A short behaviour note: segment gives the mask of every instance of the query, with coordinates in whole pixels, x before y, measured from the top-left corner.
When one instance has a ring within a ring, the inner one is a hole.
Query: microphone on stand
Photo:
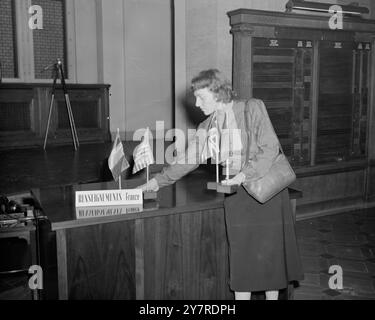
[[[47,66],[42,69],[44,70],[41,70],[42,73],[52,68],[56,63],[54,63],[52,64]]]
[[[40,72],[44,72],[48,70],[49,69],[50,69],[56,65],[61,65],[62,63],[60,58],[58,58],[55,60],[57,61],[43,68],[44,69]]]

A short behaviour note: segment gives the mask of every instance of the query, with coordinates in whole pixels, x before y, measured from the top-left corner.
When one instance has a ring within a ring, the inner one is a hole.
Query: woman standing
[[[284,190],[264,204],[258,202],[241,186],[235,194],[226,196],[224,201],[226,225],[229,245],[230,265],[230,287],[235,293],[235,300],[245,300],[251,298],[251,292],[265,291],[267,300],[278,300],[279,289],[287,288],[289,282],[304,279],[296,239],[294,222],[290,205],[288,190]],[[240,186],[245,182],[262,177],[267,173],[280,151],[280,145],[277,137],[274,132],[264,104],[261,100],[253,99],[246,101],[234,100],[230,84],[217,69],[203,71],[192,80],[192,88],[196,100],[196,104],[208,118],[199,125],[197,136],[202,128],[208,132],[215,127],[220,134],[221,146],[221,154],[227,154],[226,159],[221,159],[233,175],[231,179],[223,181],[223,184]],[[157,191],[161,187],[170,185],[199,166],[191,159],[196,159],[197,153],[202,162],[207,158],[202,154],[208,151],[207,144],[197,148],[194,138],[188,147],[184,156],[184,164],[177,163],[169,166],[140,188]],[[232,142],[233,146],[227,151],[230,139],[225,133],[229,129],[238,133]]]

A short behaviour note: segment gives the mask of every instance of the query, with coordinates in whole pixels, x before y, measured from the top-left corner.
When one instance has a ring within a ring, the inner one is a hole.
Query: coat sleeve
[[[246,108],[249,108],[248,119],[244,119],[249,122],[248,130],[251,132],[247,132],[249,138],[247,142],[247,148],[251,148],[255,152],[250,152],[250,158],[245,163],[241,171],[245,174],[247,180],[259,179],[265,175],[269,170],[280,151],[280,144],[272,125],[264,104],[261,100],[252,99],[251,103],[247,104]]]
[[[195,134],[190,140],[186,149],[184,153],[181,154],[175,162],[175,163],[168,166],[164,167],[162,171],[154,176],[160,188],[166,186],[173,184],[178,180],[192,171],[199,167],[199,166],[202,161],[202,157],[201,157],[206,141],[205,131],[206,121],[199,125],[198,129]]]

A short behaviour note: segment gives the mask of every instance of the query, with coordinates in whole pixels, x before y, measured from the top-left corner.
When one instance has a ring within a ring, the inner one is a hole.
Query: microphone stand
[[[54,69],[54,77],[52,89],[52,93],[50,105],[49,109],[49,113],[46,130],[44,142],[44,151],[46,148],[47,140],[53,108],[55,96],[56,84],[58,78],[60,77],[61,83],[63,88],[65,103],[67,110],[71,131],[75,152],[79,146],[79,142],[77,133],[74,119],[71,105],[66,85],[65,81],[64,72],[62,67],[62,63],[60,59],[57,59],[57,62],[45,67],[43,71],[45,71],[53,67]]]

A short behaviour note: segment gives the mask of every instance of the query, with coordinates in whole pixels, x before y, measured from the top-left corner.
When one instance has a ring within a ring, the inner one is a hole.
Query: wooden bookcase
[[[324,16],[242,9],[228,12],[233,38],[233,83],[234,89],[240,98],[256,97],[263,100],[285,152],[296,171],[298,178],[296,186],[304,190],[304,199],[299,202],[299,213],[308,214],[336,211],[345,208],[357,208],[375,200],[374,185],[375,134],[374,115],[374,69],[375,61],[374,57],[375,21],[358,18],[344,18],[344,30],[330,30],[329,25],[329,16]]]

